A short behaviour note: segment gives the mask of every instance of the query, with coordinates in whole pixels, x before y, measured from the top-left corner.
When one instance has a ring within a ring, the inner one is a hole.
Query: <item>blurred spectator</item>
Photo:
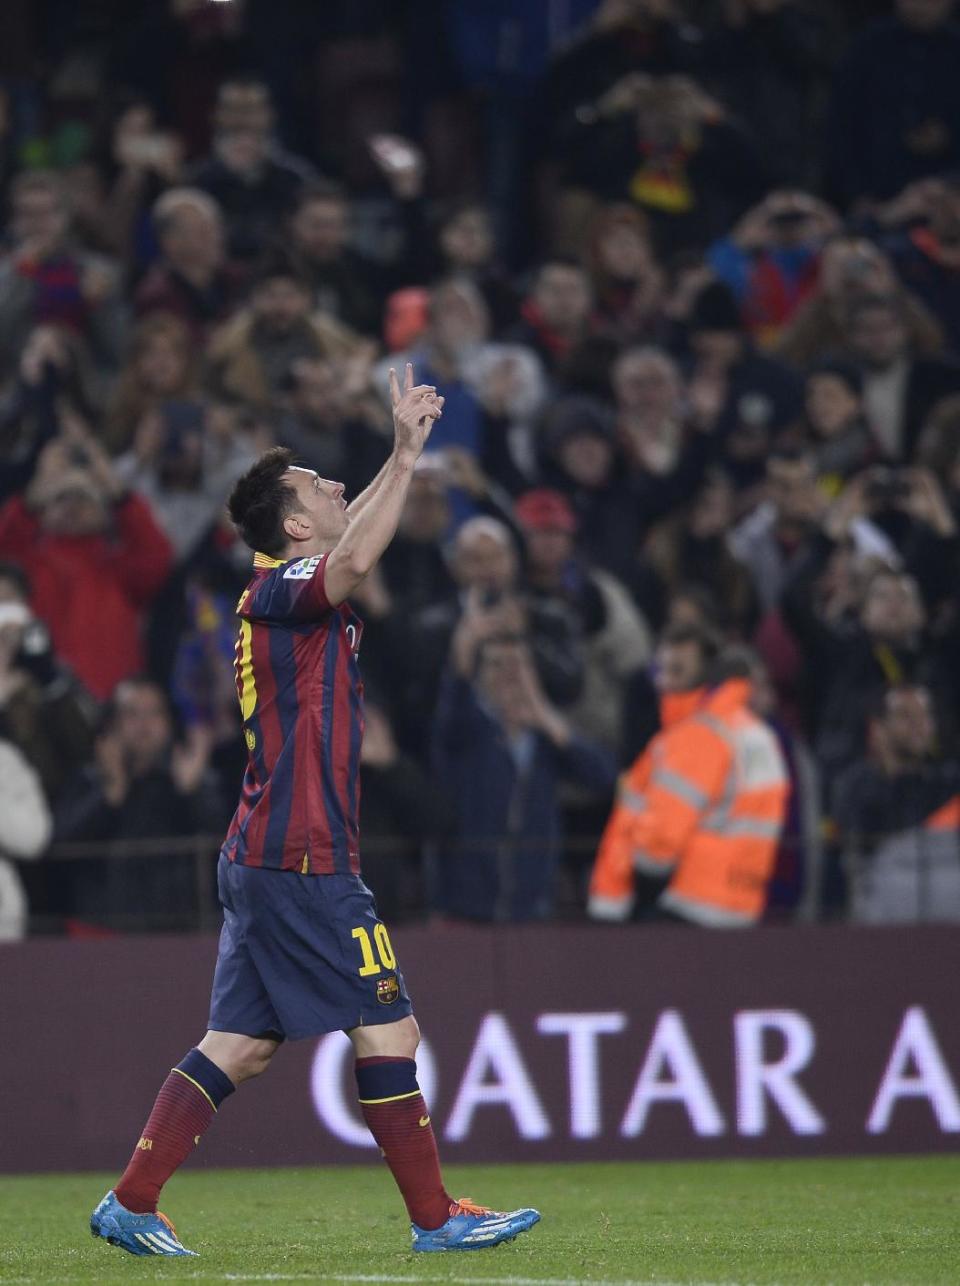
[[[824,241],[839,230],[839,220],[831,208],[812,195],[800,191],[780,190],[772,192],[740,219],[728,235],[715,242],[708,252],[707,262],[733,292],[748,331],[763,348],[773,344],[796,311],[815,289]]]
[[[523,634],[490,632],[479,641],[471,613],[465,613],[453,639],[451,669],[442,682],[434,722],[434,777],[457,815],[456,840],[442,847],[438,863],[436,907],[448,916],[466,920],[527,921],[547,918],[551,914],[560,837],[557,788],[561,779],[570,779],[600,792],[613,786],[615,763],[591,743],[580,738],[545,695]]]
[[[279,252],[262,265],[255,280],[249,303],[213,337],[208,350],[212,386],[219,395],[240,400],[263,410],[285,390],[295,363],[299,360],[346,356],[357,342],[352,333],[333,319],[311,312],[311,291],[293,261]]]
[[[46,445],[27,493],[11,497],[0,509],[0,555],[26,567],[32,584],[31,605],[37,616],[49,626],[55,650],[95,697],[107,698],[118,682],[142,669],[141,627],[146,610],[165,580],[171,567],[171,548],[145,501],[134,492],[127,492],[102,448],[82,427],[72,422],[70,438],[60,437]]]
[[[487,419],[486,446],[483,464],[499,485],[511,493],[524,489],[536,476],[536,425],[546,399],[547,383],[545,372],[535,352],[519,343],[488,343],[471,353],[465,365],[465,380],[479,401]]]
[[[889,687],[876,699],[869,727],[869,754],[848,768],[837,787],[836,821],[849,889],[849,914],[853,920],[869,924],[960,920],[960,761],[938,755],[934,698],[926,687],[903,683]]]
[[[375,384],[386,389],[386,367],[411,359],[420,379],[446,388],[443,418],[431,434],[426,455],[439,454],[451,471],[453,516],[455,524],[474,514],[494,484],[514,494],[528,483],[514,452],[525,448],[516,441],[542,401],[543,376],[537,361],[516,344],[496,345],[488,344],[489,316],[481,291],[467,278],[454,278],[438,283],[430,292],[430,324],[411,352],[381,362],[376,370]]]
[[[168,400],[185,400],[196,396],[199,391],[198,355],[187,323],[175,316],[160,313],[144,317],[134,329],[126,362],[119,374],[108,407],[102,434],[103,444],[116,455],[129,448],[144,417]]]
[[[81,414],[90,412],[92,400],[88,365],[80,338],[59,326],[42,324],[28,334],[20,354],[16,373],[0,399],[0,500],[5,498],[29,484],[42,449],[59,433],[61,413],[67,408]]]
[[[615,420],[606,406],[596,399],[571,395],[557,400],[545,414],[541,439],[541,479],[563,493],[571,502],[578,520],[581,547],[591,562],[611,572],[632,589],[636,580],[638,555],[644,536],[652,524],[689,495],[698,484],[711,458],[712,444],[707,432],[693,431],[672,467],[664,470],[662,457],[657,472],[640,467],[630,468],[628,458],[618,442]],[[655,445],[658,453],[665,445],[659,440]]]
[[[864,413],[864,381],[861,372],[851,363],[842,359],[824,359],[809,369],[805,382],[805,426],[810,435],[809,444],[815,456],[818,485],[828,496],[835,497],[847,481],[875,462],[881,449]]]
[[[882,478],[882,493],[869,474],[856,478],[824,516],[820,532],[814,536],[785,586],[781,605],[785,621],[801,645],[808,684],[808,725],[814,733],[814,748],[828,781],[862,752],[869,706],[877,691],[890,684],[906,681],[929,685],[944,716],[945,727],[953,722],[956,698],[955,667],[950,658],[952,639],[935,640],[927,633],[928,613],[915,576],[891,566],[878,568],[866,584],[860,601],[847,602],[833,611],[817,591],[837,542],[849,539],[852,527],[872,510],[894,505],[914,511],[919,540],[908,566],[925,579],[949,577],[956,564],[956,528],[934,479],[919,473],[904,480],[907,488],[892,489],[893,479]]]
[[[943,327],[949,351],[960,355],[960,168],[940,179],[924,180],[912,185],[892,203],[900,207],[892,222],[911,224],[885,241],[900,279],[934,314]]]
[[[847,335],[847,350],[864,371],[864,401],[868,419],[886,455],[897,460],[911,459],[924,419],[937,401],[960,390],[960,363],[944,358],[920,355],[912,347],[901,303],[895,296],[865,296],[851,307]]]
[[[134,487],[148,501],[175,554],[177,563],[184,563],[194,555],[201,540],[215,522],[236,479],[251,466],[258,455],[250,438],[238,431],[236,411],[227,406],[185,401],[166,401],[144,415],[139,424],[132,449],[115,462],[116,476],[129,487]]]
[[[621,342],[655,337],[660,325],[660,306],[664,283],[663,274],[656,261],[646,219],[640,211],[630,205],[616,204],[600,209],[590,224],[586,256],[591,277],[595,302],[595,321],[598,329]]]
[[[587,273],[578,263],[561,259],[552,259],[543,263],[536,272],[531,290],[521,307],[521,321],[507,333],[506,338],[531,347],[537,352],[547,369],[553,371],[570,352],[574,345],[592,331],[592,291]]]
[[[391,598],[404,606],[405,612],[413,613],[422,608],[455,599],[458,590],[443,552],[443,544],[450,527],[451,515],[448,492],[448,475],[440,461],[428,455],[419,461],[412,479],[396,535],[378,565]]]
[[[562,600],[525,596],[520,585],[518,552],[507,525],[487,516],[477,516],[464,523],[457,532],[451,552],[451,569],[460,592],[457,599],[431,604],[407,619],[403,655],[396,658],[403,676],[402,685],[408,745],[415,750],[424,746],[425,715],[429,712],[449,655],[452,637],[457,636],[462,653],[470,645],[477,651],[485,639],[505,634],[525,636],[548,701],[567,707],[579,696],[583,681],[583,666],[575,616]]]
[[[240,276],[224,262],[224,236],[221,215],[216,203],[206,193],[195,188],[174,188],[164,193],[153,206],[152,218],[162,257],[149,271],[137,289],[134,299],[137,314],[164,313],[177,318],[188,327],[194,344],[204,341],[214,326],[226,319],[238,304]]]
[[[257,258],[276,235],[294,208],[299,191],[314,175],[309,163],[282,150],[274,139],[275,114],[268,87],[255,77],[236,77],[220,83],[214,115],[215,131],[211,156],[197,164],[189,176],[192,185],[209,193],[217,203],[226,222],[229,256],[243,262]]]
[[[439,799],[435,782],[408,756],[399,751],[385,707],[368,697],[365,703],[365,727],[360,759],[363,778],[360,819],[364,837],[364,880],[376,889],[378,914],[394,924],[423,909],[422,844],[452,829],[452,817],[445,817],[444,801]]]
[[[194,853],[174,844],[177,836],[218,834],[225,821],[223,804],[208,766],[212,742],[210,730],[201,724],[192,725],[182,742],[176,742],[168,698],[162,689],[150,679],[132,678],[117,685],[95,751],[95,762],[82,769],[57,805],[55,834],[58,840],[119,844],[119,853],[115,857],[73,862],[75,877],[73,912],[77,918],[110,928],[155,931],[196,927],[198,914],[208,909],[198,904]],[[136,842],[147,843],[148,852],[136,856]]]
[[[702,287],[693,297],[687,319],[682,324],[688,349],[687,414],[693,426],[716,436],[719,455],[738,490],[761,482],[765,460],[777,432],[796,421],[802,405],[802,385],[795,371],[777,359],[758,353],[746,334],[734,298],[725,284],[714,281]]]
[[[663,617],[668,590],[673,586],[702,587],[715,594],[717,603],[708,615],[722,630],[742,636],[747,635],[757,613],[757,597],[750,571],[732,550],[730,538],[734,522],[734,493],[728,477],[718,468],[707,473],[690,502],[665,519],[652,530],[644,546],[643,560],[656,577],[654,604],[658,621]],[[648,589],[645,601],[649,602],[651,593]]]
[[[618,439],[632,470],[663,476],[674,473],[685,443],[685,389],[679,367],[667,353],[655,347],[625,349],[613,363],[611,379],[615,404]]]
[[[634,201],[650,219],[656,245],[665,254],[690,249],[702,250],[730,227],[732,222],[763,195],[762,165],[748,134],[690,78],[680,75],[655,77],[632,71],[593,102],[578,109],[576,131],[570,134],[570,158],[564,186],[587,189],[601,199]]]
[[[90,751],[96,706],[54,654],[48,629],[29,611],[29,584],[24,570],[16,563],[0,563],[0,737],[18,748],[39,775],[46,795],[52,798]]]
[[[956,524],[960,525],[960,394],[945,399],[933,408],[918,444],[918,463],[941,481]]]
[[[292,363],[279,401],[281,410],[274,417],[276,442],[292,449],[323,476],[343,481],[348,497],[356,496],[378,471],[389,453],[389,440],[382,431],[383,408],[369,388],[370,368],[368,346],[360,344],[344,361],[302,357]]]
[[[437,245],[440,261],[433,276],[453,276],[470,279],[482,293],[490,315],[494,331],[498,333],[516,321],[519,300],[515,288],[497,260],[497,249],[493,225],[489,210],[478,202],[468,201],[453,205],[440,219],[437,234]]]
[[[831,192],[844,208],[853,203],[894,197],[910,181],[960,167],[960,83],[955,72],[960,60],[960,28],[953,20],[954,0],[894,0],[894,15],[870,25],[852,39],[834,74],[833,98],[827,132],[826,171]]]
[[[384,301],[391,284],[383,266],[368,259],[350,246],[350,206],[345,191],[335,183],[315,181],[300,192],[290,224],[291,250],[305,279],[313,291],[313,309],[337,319],[366,336],[380,333]]]
[[[11,190],[10,250],[0,264],[0,373],[9,373],[18,359],[24,338],[36,324],[57,325],[82,337],[99,367],[108,370],[117,364],[121,347],[124,314],[117,275],[110,262],[73,248],[70,239],[70,217],[61,181],[56,174],[46,171],[27,171],[16,177]]]
[[[529,594],[567,603],[573,609],[583,643],[584,685],[578,701],[566,711],[577,730],[616,753],[621,742],[624,689],[631,675],[649,661],[652,643],[649,627],[623,586],[609,573],[593,568],[577,555],[575,537],[577,524],[573,509],[563,495],[543,488],[523,493],[516,502],[514,516],[523,534],[525,583]]]
[[[376,385],[383,390],[387,384],[387,366],[399,366],[405,359],[413,362],[419,378],[433,384],[443,383],[448,393],[444,408],[444,425],[438,423],[428,445],[430,451],[454,446],[461,448],[478,460],[484,456],[485,428],[483,412],[474,389],[467,384],[467,371],[470,361],[485,345],[489,337],[489,316],[481,293],[469,279],[451,278],[434,285],[429,298],[429,325],[410,352],[382,362],[376,372]]]
[[[166,0],[124,16],[126,20],[115,34],[105,72],[109,86],[119,86],[147,98],[183,139],[190,156],[203,150],[209,140],[212,108],[220,98],[217,88],[238,65],[249,66],[253,51],[243,29],[249,13],[248,6],[231,3],[210,5],[203,0]],[[279,13],[274,19],[278,26],[281,20]]]
[[[774,734],[751,710],[753,656],[733,648],[709,664],[710,643],[692,631],[667,633],[661,648],[662,730],[621,781],[618,800],[602,838],[591,880],[589,912],[596,919],[621,920],[629,918],[635,906],[654,907],[655,917],[713,928],[746,927],[762,917],[786,813],[788,788],[786,765]],[[694,656],[670,657],[671,646]]]
[[[0,943],[21,939],[26,933],[28,918],[27,897],[15,862],[37,859],[48,845],[52,829],[52,820],[38,775],[20,751],[10,742],[0,737]]]
[[[708,11],[719,12],[705,34],[702,56],[704,81],[738,120],[749,122],[766,169],[781,181],[801,183],[814,167],[811,146],[814,130],[796,127],[799,121],[809,121],[814,107],[816,82],[826,60],[822,44],[824,21],[812,6],[792,0],[723,0],[721,4],[708,6]]]
[[[914,351],[925,356],[936,354],[942,348],[942,333],[934,317],[920,301],[902,289],[889,258],[871,242],[860,238],[840,237],[829,242],[823,251],[817,288],[798,309],[780,339],[777,350],[783,359],[801,367],[845,349],[850,308],[866,295],[896,295],[901,298],[903,317]]]
[[[159,128],[154,107],[137,92],[124,102],[110,125],[102,150],[101,169],[105,177],[105,187],[97,208],[89,212],[87,232],[106,244],[126,263],[139,261],[145,249],[142,243],[146,211],[164,188],[179,182],[183,163],[183,141],[177,134]]]
[[[559,50],[550,69],[547,87],[548,112],[552,121],[574,112],[578,106],[601,95],[613,81],[639,70],[655,73],[683,70],[696,60],[702,31],[684,19],[683,6],[675,0],[600,0],[573,40]]]
[[[815,455],[808,449],[785,447],[772,452],[766,464],[766,499],[742,520],[730,535],[730,549],[752,576],[754,590],[763,612],[773,610],[779,603],[784,587],[795,569],[803,562],[820,530],[820,523],[827,505],[827,495],[817,486],[817,463]],[[851,520],[847,533],[859,553],[890,560],[895,556],[892,544],[864,513]]]
[[[223,555],[215,556],[207,548],[188,569],[181,598],[183,609],[174,616],[175,637],[170,641],[173,654],[170,661],[169,693],[179,726],[188,731],[198,724],[209,730],[211,740],[210,767],[229,797],[245,771],[246,761],[234,667],[236,651],[236,603],[248,569],[235,571]],[[160,646],[168,641],[161,637]]]
[[[824,850],[821,806],[822,788],[817,762],[806,741],[782,716],[770,672],[757,656],[751,670],[751,708],[770,728],[777,740],[785,764],[789,786],[783,826],[767,893],[764,921],[777,923],[792,919],[808,922],[816,919],[822,908],[824,885]]]

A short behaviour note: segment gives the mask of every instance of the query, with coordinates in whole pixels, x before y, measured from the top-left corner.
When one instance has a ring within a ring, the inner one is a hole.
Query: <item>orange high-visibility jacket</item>
[[[748,680],[731,679],[709,692],[688,693],[686,698],[665,698],[662,711],[664,727],[621,780],[618,797],[600,844],[591,879],[588,912],[598,919],[626,919],[634,903],[634,871],[669,878],[657,906],[704,926],[729,927],[753,924],[762,913],[786,811],[788,784],[785,762],[773,732],[748,707],[751,689]]]

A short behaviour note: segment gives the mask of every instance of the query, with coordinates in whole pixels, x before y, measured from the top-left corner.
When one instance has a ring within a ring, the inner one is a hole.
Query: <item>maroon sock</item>
[[[404,1199],[411,1221],[423,1229],[439,1228],[450,1216],[451,1199],[444,1188],[435,1138],[427,1108],[416,1081],[416,1064],[412,1058],[369,1057],[356,1060],[356,1071],[361,1107],[365,1121],[378,1145]]]
[[[235,1088],[225,1073],[197,1049],[193,1049],[168,1076],[161,1088],[144,1129],[124,1173],[115,1188],[116,1197],[125,1208],[135,1213],[151,1213],[156,1211],[161,1187],[192,1151],[211,1122],[221,1101]]]

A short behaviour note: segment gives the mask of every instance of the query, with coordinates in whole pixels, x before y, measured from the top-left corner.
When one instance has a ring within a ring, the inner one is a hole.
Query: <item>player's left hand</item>
[[[434,422],[442,413],[444,398],[437,395],[435,387],[430,385],[414,385],[413,363],[406,363],[404,386],[402,392],[395,368],[390,368],[390,384],[396,448],[401,451],[412,454],[415,460],[421,455],[428,439]]]

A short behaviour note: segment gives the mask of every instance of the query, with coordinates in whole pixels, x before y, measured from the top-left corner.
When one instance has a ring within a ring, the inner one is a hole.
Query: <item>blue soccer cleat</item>
[[[412,1248],[414,1252],[434,1252],[478,1249],[491,1247],[510,1240],[529,1229],[541,1219],[540,1213],[531,1207],[510,1212],[496,1212],[472,1203],[469,1199],[461,1199],[451,1203],[450,1216],[445,1223],[435,1230],[426,1230],[411,1224]]]
[[[135,1255],[196,1256],[197,1252],[190,1251],[182,1245],[170,1220],[161,1213],[138,1214],[125,1209],[111,1189],[91,1215],[90,1228],[93,1236],[98,1237]]]

